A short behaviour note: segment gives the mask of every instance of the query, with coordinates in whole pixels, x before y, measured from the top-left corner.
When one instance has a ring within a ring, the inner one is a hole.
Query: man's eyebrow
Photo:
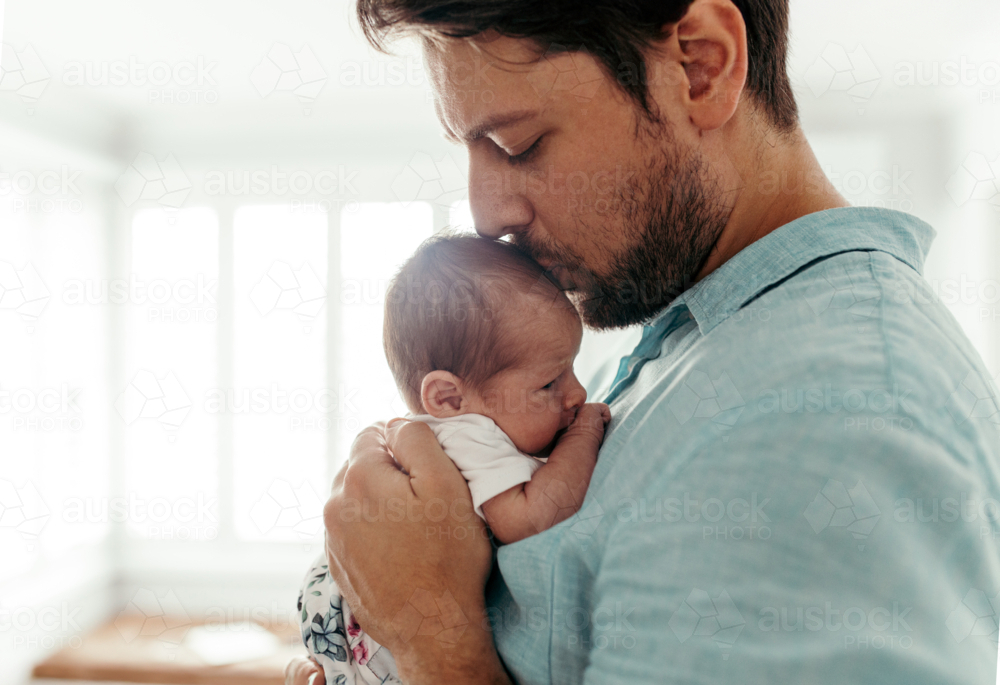
[[[461,142],[470,143],[480,139],[500,129],[511,126],[531,118],[538,114],[537,110],[521,110],[490,117],[469,129],[466,133],[457,136],[446,132],[445,137],[454,142]]]

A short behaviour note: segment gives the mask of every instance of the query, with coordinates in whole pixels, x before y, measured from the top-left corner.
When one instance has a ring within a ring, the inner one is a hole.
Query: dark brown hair
[[[386,295],[383,337],[386,358],[400,392],[412,412],[421,413],[421,385],[424,375],[435,370],[450,371],[476,390],[482,391],[494,375],[519,364],[530,351],[525,349],[513,313],[524,313],[522,296],[537,297],[542,304],[557,302],[561,297],[560,290],[546,275],[541,266],[512,244],[467,233],[441,233],[426,240],[402,266],[391,282]]]
[[[541,52],[585,49],[595,56],[623,90],[654,120],[658,119],[649,102],[643,50],[664,36],[664,26],[678,22],[685,15],[693,0],[358,0],[357,12],[363,32],[372,45],[384,52],[390,34],[416,29],[454,38],[472,37],[491,30],[507,36],[533,39]],[[731,0],[742,14],[746,28],[749,64],[747,91],[779,131],[788,132],[797,124],[797,109],[786,69],[788,38],[788,0]]]

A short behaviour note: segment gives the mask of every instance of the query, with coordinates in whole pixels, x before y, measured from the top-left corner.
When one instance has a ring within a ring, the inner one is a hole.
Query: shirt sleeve
[[[438,435],[442,447],[459,469],[468,482],[476,513],[483,518],[482,504],[503,492],[519,484],[530,481],[535,471],[542,465],[541,461],[520,452],[505,434],[498,427],[463,424]]]
[[[995,516],[976,470],[975,447],[960,441],[945,445],[916,428],[897,432],[846,431],[828,418],[776,413],[703,445],[680,466],[634,487],[612,510],[615,516],[595,580],[595,619],[581,643],[589,645],[584,683],[763,683],[768,682],[993,683],[996,676],[1000,568],[993,524],[982,516]],[[653,460],[669,460],[670,436],[648,426],[635,436],[633,448]]]

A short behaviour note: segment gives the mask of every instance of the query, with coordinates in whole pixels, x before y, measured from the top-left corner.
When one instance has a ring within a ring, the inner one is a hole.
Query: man
[[[468,515],[468,489],[424,425],[401,423],[364,430],[338,476],[325,512],[331,570],[364,629],[393,652],[406,683],[995,682],[1000,560],[995,540],[1000,447],[995,387],[977,354],[919,275],[934,231],[912,216],[886,210],[851,208],[824,177],[800,128],[786,72],[787,2],[783,0],[528,2],[524,0],[358,0],[362,28],[376,45],[402,30],[421,36],[443,129],[469,150],[469,200],[479,234],[511,237],[566,285],[586,323],[597,330],[644,324],[642,341],[621,363],[612,385],[590,399],[610,403],[613,419],[579,513],[539,535],[498,549],[495,574],[479,520]],[[358,509],[394,500],[406,503],[406,516],[358,515]],[[304,682],[314,668],[302,660],[289,666],[289,681]],[[570,484],[548,496],[558,504],[582,495]]]

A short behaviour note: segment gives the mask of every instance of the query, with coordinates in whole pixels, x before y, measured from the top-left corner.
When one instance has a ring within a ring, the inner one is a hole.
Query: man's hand
[[[286,666],[285,673],[285,685],[325,685],[325,677],[322,668],[314,661],[308,658],[302,657],[296,657]]]
[[[509,683],[485,619],[484,587],[491,569],[491,550],[484,522],[474,513],[469,488],[457,468],[440,447],[431,429],[425,423],[394,420],[387,429],[381,422],[362,431],[352,446],[349,458],[334,479],[332,495],[324,510],[330,571],[362,628],[394,654],[401,678],[408,683]]]

